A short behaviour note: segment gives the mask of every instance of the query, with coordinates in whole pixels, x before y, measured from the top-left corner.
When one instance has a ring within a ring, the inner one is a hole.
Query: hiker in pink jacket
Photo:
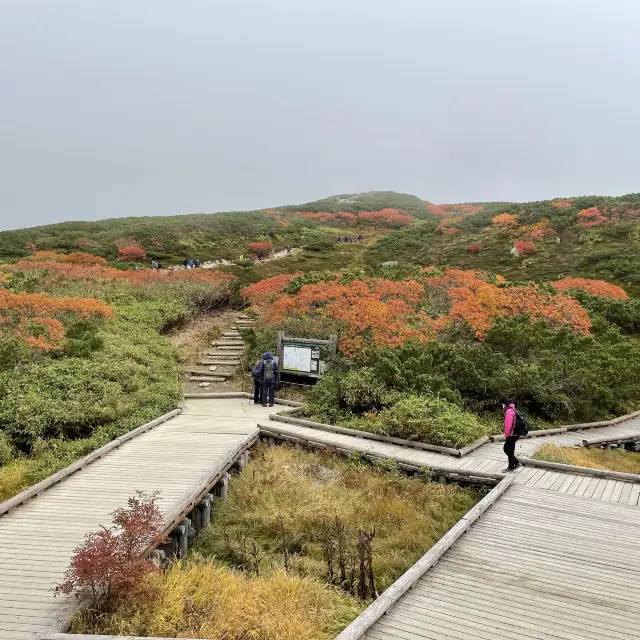
[[[515,449],[518,438],[515,434],[516,420],[516,412],[515,403],[511,399],[502,397],[501,402],[505,412],[504,427],[505,443],[503,449],[508,458],[508,468],[502,471],[513,471],[521,465],[515,455]]]

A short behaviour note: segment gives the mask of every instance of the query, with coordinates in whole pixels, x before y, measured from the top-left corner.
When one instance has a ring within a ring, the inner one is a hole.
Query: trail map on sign
[[[283,354],[283,362],[282,369],[287,370],[298,371],[307,373],[311,372],[311,347],[284,345]]]

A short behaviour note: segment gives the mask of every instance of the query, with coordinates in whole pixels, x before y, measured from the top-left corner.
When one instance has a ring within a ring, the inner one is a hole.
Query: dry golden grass
[[[540,448],[534,457],[536,459],[597,469],[609,470],[630,473],[640,474],[640,454],[626,451],[620,449],[610,450],[583,447],[577,448],[547,444]]]
[[[329,584],[322,552],[323,535],[337,516],[346,526],[352,543],[359,528],[377,531],[372,550],[377,591],[382,592],[455,523],[478,499],[477,491],[405,477],[396,471],[374,468],[357,460],[347,461],[329,453],[315,454],[284,446],[271,448],[263,446],[252,449],[252,460],[244,472],[231,480],[228,501],[216,503],[212,516],[212,527],[199,535],[195,554],[183,563],[148,578],[137,595],[122,600],[112,612],[97,616],[85,612],[75,616],[72,626],[74,632],[124,635],[209,638],[219,640],[330,640],[365,608],[366,604]],[[283,547],[289,551],[285,572]],[[247,564],[248,556],[259,562]]]
[[[293,553],[288,568],[302,575],[326,579],[326,568],[322,552],[323,534],[337,516],[345,525],[353,540],[358,528],[377,532],[373,544],[373,564],[378,592],[384,590],[435,543],[478,500],[477,492],[452,484],[426,483],[421,479],[412,479],[398,472],[392,473],[363,464],[349,462],[335,455],[304,452],[285,446],[256,448],[252,460],[244,473],[232,480],[228,500],[218,504],[212,519],[212,527],[200,536],[198,547],[200,552],[237,565],[243,562],[237,551],[243,540],[249,547],[254,542],[260,547],[263,558],[261,566],[264,570],[284,565],[283,544]],[[232,541],[235,551],[231,552],[225,538]]]
[[[18,459],[0,468],[0,502],[7,500],[28,487],[31,483],[31,467],[35,466],[34,463],[26,459]]]
[[[313,579],[290,575],[278,570],[268,577],[254,578],[234,572],[211,561],[194,559],[182,564],[177,564],[164,574],[152,575],[145,586],[144,595],[121,602],[116,612],[103,616],[97,621],[89,621],[80,614],[72,623],[72,632],[143,636],[208,638],[218,640],[330,640],[362,610],[362,605]]]

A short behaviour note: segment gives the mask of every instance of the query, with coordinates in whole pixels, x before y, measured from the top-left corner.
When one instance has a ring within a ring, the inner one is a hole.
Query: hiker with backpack
[[[503,397],[501,401],[505,414],[504,427],[505,443],[503,449],[508,459],[508,468],[502,471],[515,471],[520,465],[520,463],[515,455],[515,449],[517,441],[519,437],[528,435],[528,426],[526,418],[522,413],[517,410],[514,401]]]
[[[253,398],[254,404],[262,404],[261,396],[262,386],[262,381],[260,377],[260,367],[262,362],[262,358],[256,361],[256,362],[252,370],[253,388]]]
[[[279,370],[277,365],[271,352],[265,352],[262,359],[258,372],[259,377],[262,382],[262,406],[266,408],[268,397],[269,406],[273,408],[275,395],[275,389],[279,375]]]

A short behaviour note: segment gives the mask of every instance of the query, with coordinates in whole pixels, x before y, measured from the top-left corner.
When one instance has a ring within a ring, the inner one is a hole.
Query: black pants
[[[254,380],[253,383],[253,397],[254,403],[258,404],[261,403],[261,382],[258,380]]]
[[[276,384],[274,379],[274,381],[264,381],[262,384],[262,404],[265,405],[267,404],[267,398],[270,405],[274,405],[275,388]]]
[[[516,443],[519,437],[517,436],[507,436],[505,442],[503,449],[508,458],[508,465],[509,469],[514,469],[520,465],[515,455],[515,451]]]

